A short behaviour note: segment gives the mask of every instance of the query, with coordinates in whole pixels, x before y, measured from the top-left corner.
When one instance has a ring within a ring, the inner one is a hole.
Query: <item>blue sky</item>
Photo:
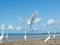
[[[47,32],[48,30],[52,32],[54,31],[54,29],[52,30],[51,28],[51,31],[49,26],[49,28],[45,28],[41,27],[44,23],[46,23],[49,19],[60,20],[60,0],[0,0],[0,27],[2,23],[3,24],[7,25],[11,24],[15,26],[21,26],[23,27],[25,24],[23,26],[22,25],[19,20],[18,18],[19,16],[25,18],[23,19],[28,19],[36,9],[38,11],[38,15],[35,17],[41,17],[42,19],[42,20],[39,24],[33,25],[37,28],[41,30],[37,31],[39,33],[43,32]],[[4,31],[7,32],[14,33],[12,32],[19,33],[24,33],[24,31],[20,31],[13,30],[9,31]],[[35,31],[32,33],[36,33],[36,31]],[[58,32],[60,31],[59,29]],[[28,31],[29,33],[29,30]]]

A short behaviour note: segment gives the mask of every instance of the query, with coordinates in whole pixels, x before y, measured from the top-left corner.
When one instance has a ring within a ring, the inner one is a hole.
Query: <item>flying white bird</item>
[[[25,23],[25,21],[22,17],[18,17],[21,22],[21,23]]]
[[[21,22],[26,22],[30,27],[31,30],[32,28],[32,24],[37,23],[39,23],[41,20],[41,18],[36,18],[38,19],[34,20],[35,17],[38,13],[38,11],[34,11],[36,12],[33,12],[32,16],[27,20],[23,20],[20,16],[19,19]]]
[[[33,12],[32,16],[27,20],[22,19],[24,18],[19,17],[19,19],[21,22],[25,22],[29,25],[33,24],[33,21],[35,17],[38,13],[36,10],[35,12]]]
[[[4,32],[5,26],[3,23],[1,28],[2,32],[2,36],[1,34],[0,39],[1,43],[3,43],[3,41],[2,41],[4,36]]]
[[[49,36],[43,41],[47,42],[51,37],[50,36],[50,32],[48,32]]]
[[[27,22],[29,26],[30,25],[33,24],[33,21],[35,17],[38,13],[36,10],[32,15]]]

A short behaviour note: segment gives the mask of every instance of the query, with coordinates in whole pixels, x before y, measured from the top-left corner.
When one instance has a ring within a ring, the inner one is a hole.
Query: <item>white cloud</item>
[[[58,20],[49,19],[46,24],[42,25],[43,27],[47,27],[48,26],[58,30],[60,30],[60,21]]]
[[[49,19],[47,23],[48,25],[52,25],[55,24],[55,20],[51,19]]]
[[[43,18],[38,18],[33,22],[35,23],[39,23],[42,19]]]
[[[15,28],[11,25],[8,25],[8,28],[7,29],[11,30]]]
[[[17,25],[16,30],[21,30],[22,28],[18,26]]]
[[[52,25],[55,25],[55,20],[53,19],[49,19],[46,24],[42,25],[44,27]]]

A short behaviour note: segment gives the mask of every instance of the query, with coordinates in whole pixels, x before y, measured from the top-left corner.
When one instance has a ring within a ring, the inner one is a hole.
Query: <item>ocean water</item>
[[[6,35],[4,35],[4,39],[3,40],[4,42],[8,42],[15,41],[24,40],[24,34],[8,34],[8,39],[6,39]],[[48,36],[48,34],[27,34],[27,40],[43,40],[47,38]],[[55,34],[56,36],[56,38],[60,38],[60,34]],[[51,34],[51,38],[53,38],[53,34]]]

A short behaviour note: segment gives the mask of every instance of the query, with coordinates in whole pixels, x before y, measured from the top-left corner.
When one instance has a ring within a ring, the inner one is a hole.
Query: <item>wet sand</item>
[[[47,42],[44,42],[44,40],[29,40],[25,41],[23,40],[12,42],[4,42],[1,44],[0,42],[0,45],[60,45],[60,38],[58,39],[51,39]]]

